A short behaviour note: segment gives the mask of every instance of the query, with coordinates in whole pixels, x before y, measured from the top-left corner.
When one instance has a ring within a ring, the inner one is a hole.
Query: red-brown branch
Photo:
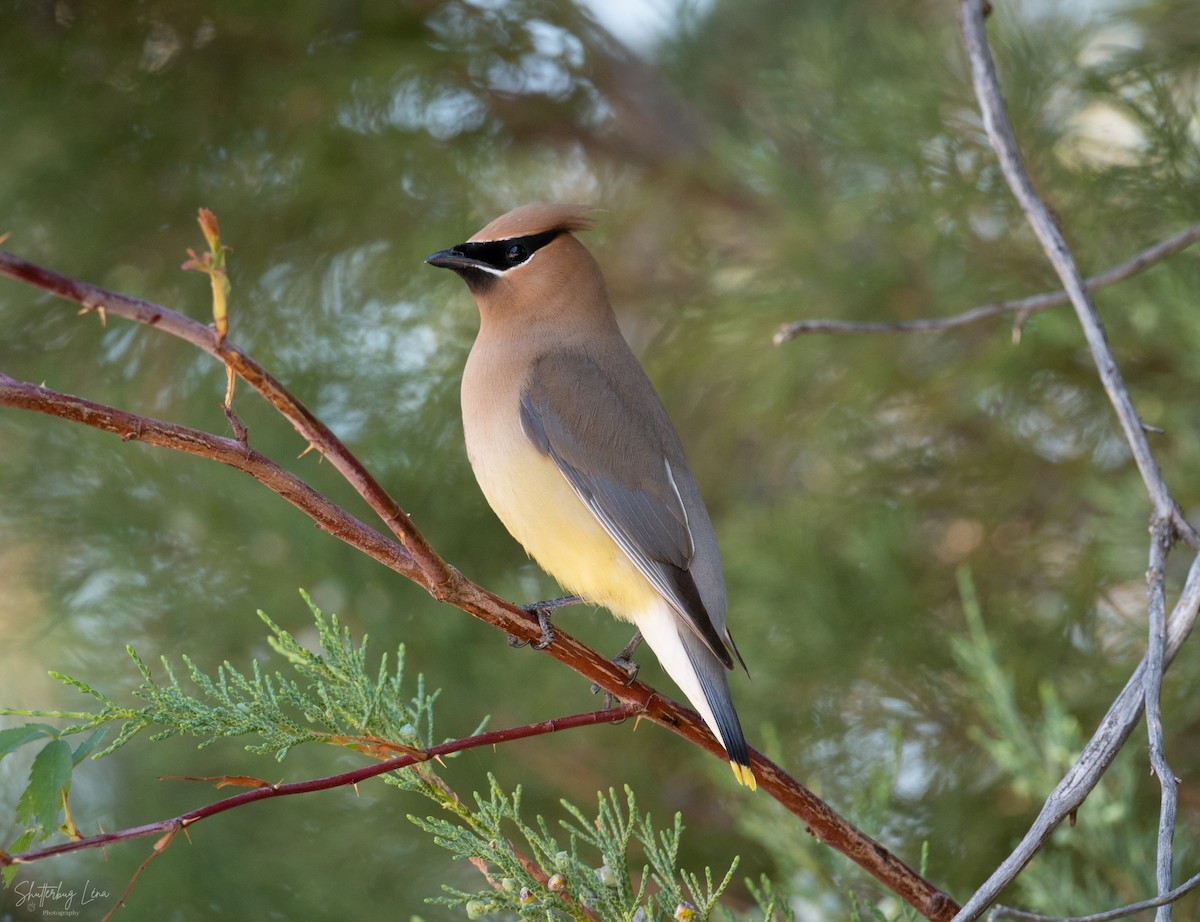
[[[244,805],[272,798],[311,793],[357,784],[383,774],[443,756],[480,747],[490,746],[574,728],[623,721],[636,710],[628,707],[615,707],[481,734],[440,744],[418,753],[409,753],[336,775],[296,782],[267,785],[238,793],[175,817],[135,827],[61,843],[57,845],[2,857],[0,864],[25,864],[74,852],[179,830],[205,819]]]
[[[371,507],[409,551],[421,573],[420,583],[436,598],[445,599],[457,577],[456,573],[429,545],[406,513],[327,426],[258,363],[229,340],[219,338],[212,329],[180,313],[149,302],[76,280],[0,250],[0,273],[79,304],[86,310],[102,309],[106,315],[118,316],[151,326],[188,342],[220,360],[276,408],[308,443],[318,449]]]
[[[309,516],[319,528],[355,547],[397,572],[420,583],[422,574],[408,550],[396,541],[378,533],[340,508],[293,474],[239,441],[125,411],[39,386],[18,381],[0,372],[0,405],[39,412],[76,422],[117,435],[124,441],[136,441],[214,460],[248,474]]]

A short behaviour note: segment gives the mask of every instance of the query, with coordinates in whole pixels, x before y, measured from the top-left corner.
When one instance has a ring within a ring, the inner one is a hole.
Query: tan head
[[[436,267],[451,269],[464,279],[478,303],[485,327],[491,322],[526,324],[538,317],[567,319],[577,322],[589,317],[605,319],[612,316],[600,267],[572,233],[589,229],[591,206],[572,204],[532,204],[521,206],[491,221],[468,241],[430,255],[425,261]]]

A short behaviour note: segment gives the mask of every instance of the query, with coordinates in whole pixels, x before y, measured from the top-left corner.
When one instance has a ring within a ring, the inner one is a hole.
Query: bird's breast
[[[569,591],[609,608],[616,616],[628,618],[652,605],[659,595],[576,494],[552,458],[539,452],[521,429],[519,403],[524,379],[517,369],[497,367],[497,363],[480,359],[474,349],[463,374],[462,411],[468,457],[483,494],[499,519],[531,556]]]

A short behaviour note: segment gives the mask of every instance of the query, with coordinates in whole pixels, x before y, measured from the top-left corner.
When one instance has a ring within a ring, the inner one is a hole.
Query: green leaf
[[[54,740],[43,748],[34,760],[29,777],[29,783],[19,800],[17,807],[17,817],[20,822],[31,824],[36,820],[47,830],[57,825],[63,789],[70,783],[73,765],[70,746],[64,740]]]
[[[7,755],[12,753],[28,743],[43,737],[55,738],[59,735],[56,729],[47,725],[33,723],[14,728],[0,730],[0,759]]]
[[[98,727],[75,749],[72,755],[72,762],[73,766],[77,766],[97,748],[104,738],[107,731],[105,727]]]
[[[29,848],[35,840],[35,829],[26,829],[17,837],[7,850],[12,855],[19,854]],[[4,866],[2,878],[5,887],[9,887],[19,868],[18,864]]]

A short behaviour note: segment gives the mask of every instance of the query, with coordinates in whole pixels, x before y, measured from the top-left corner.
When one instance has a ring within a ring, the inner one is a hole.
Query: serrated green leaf
[[[73,765],[70,746],[64,740],[56,739],[47,744],[35,758],[30,770],[28,785],[18,801],[17,817],[20,822],[32,825],[36,820],[46,829],[57,827],[62,791],[70,782]]]

